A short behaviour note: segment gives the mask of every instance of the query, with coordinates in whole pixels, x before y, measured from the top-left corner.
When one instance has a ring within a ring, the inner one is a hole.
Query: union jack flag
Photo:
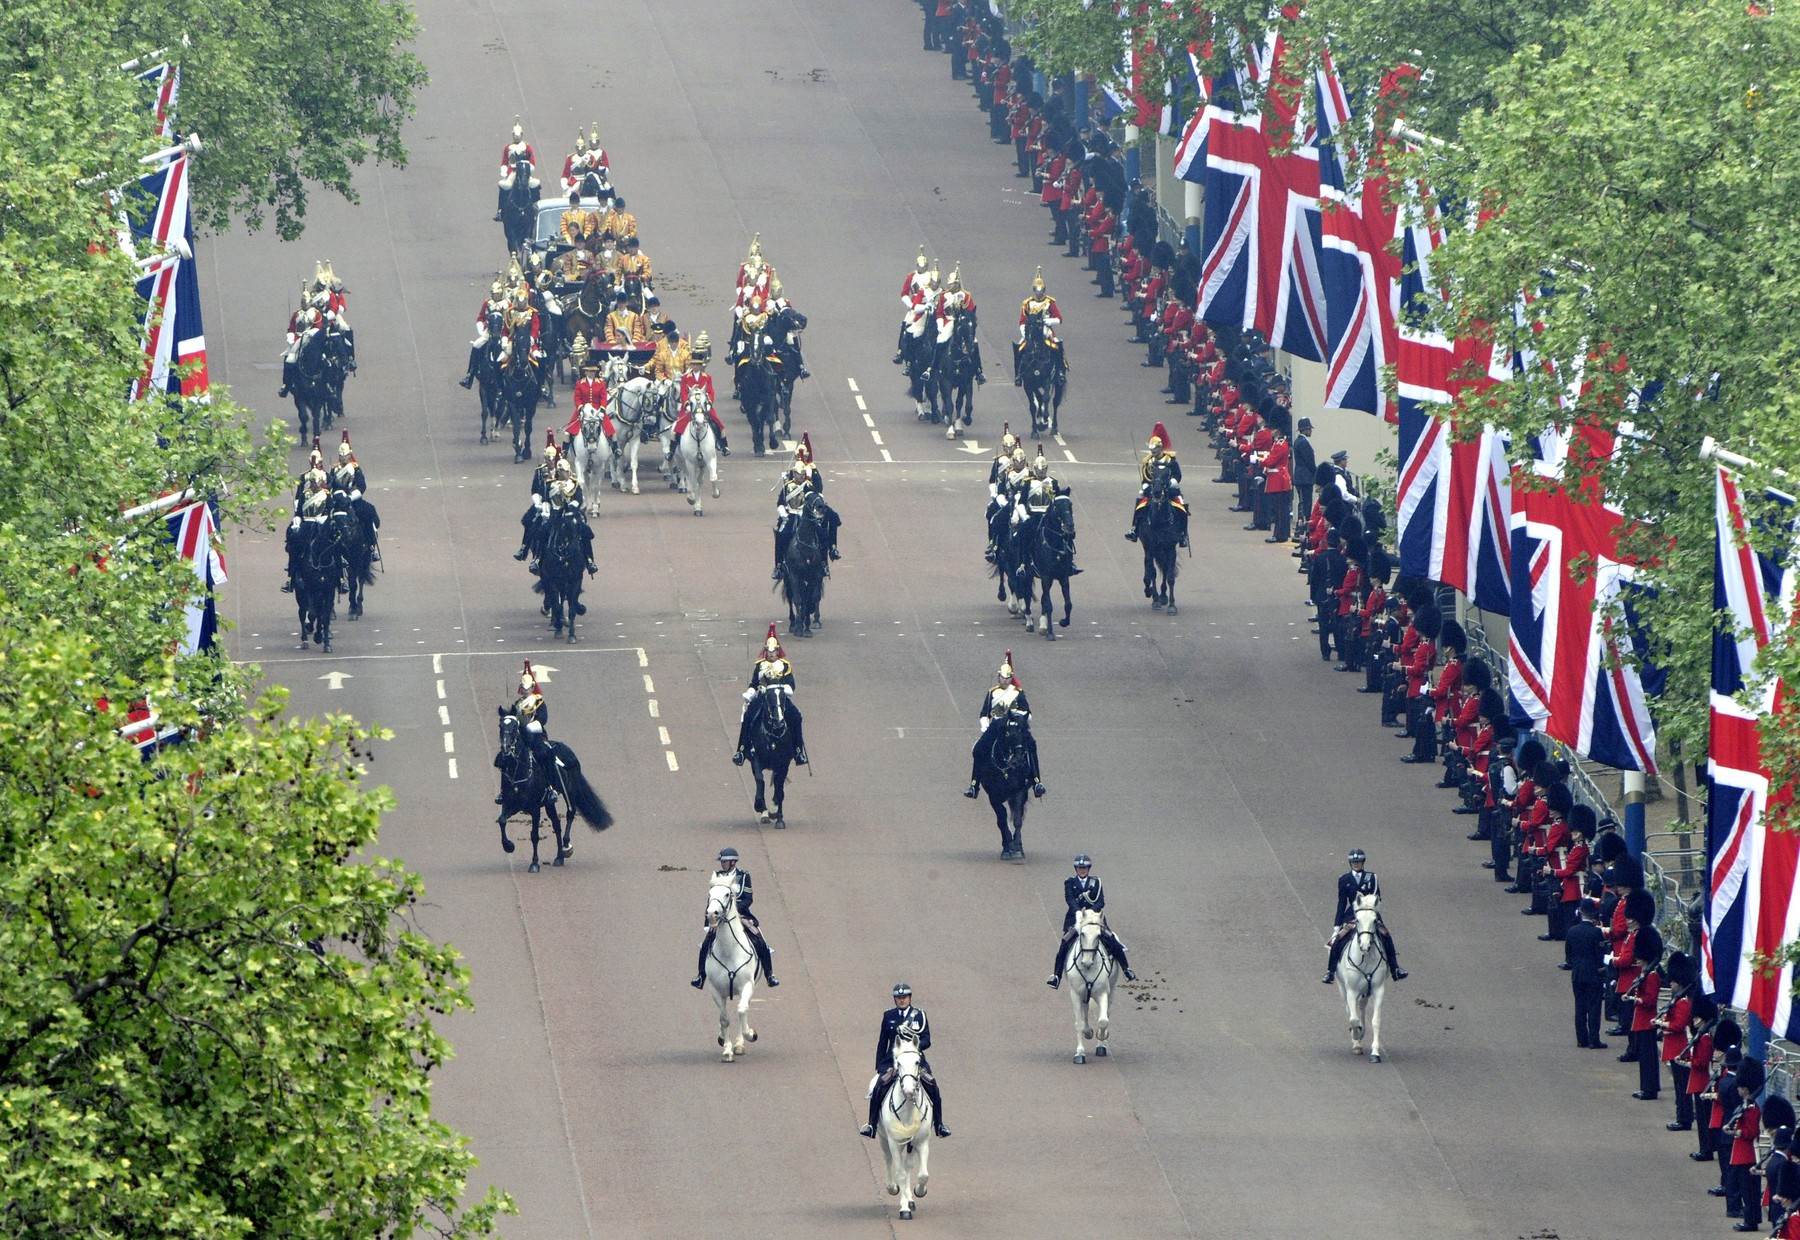
[[[218,547],[216,518],[209,501],[195,501],[179,508],[164,517],[169,537],[179,558],[191,565],[199,585],[181,601],[186,615],[186,633],[181,647],[184,654],[200,653],[213,648],[217,624],[215,588],[228,580],[223,556]]]
[[[1714,632],[1708,766],[1707,891],[1701,958],[1704,989],[1728,1003],[1752,1012],[1779,1037],[1800,1037],[1800,1016],[1794,1012],[1792,964],[1771,973],[1758,964],[1800,934],[1800,832],[1769,830],[1765,816],[1770,805],[1789,803],[1793,789],[1774,785],[1762,757],[1758,717],[1782,709],[1787,692],[1780,678],[1758,679],[1756,664],[1776,625],[1792,621],[1797,579],[1791,557],[1766,555],[1751,544],[1752,535],[1765,534],[1747,516],[1739,480],[1722,465],[1715,478],[1715,611],[1729,618],[1730,629],[1720,625]],[[1793,498],[1770,491],[1768,497],[1788,507]],[[1790,543],[1795,529],[1790,522],[1779,534]]]
[[[1238,91],[1214,92],[1206,112],[1205,209],[1198,313],[1205,321],[1259,331],[1273,346],[1308,360],[1323,361],[1328,354],[1328,313],[1320,269],[1320,176],[1317,126],[1302,127],[1300,90],[1282,64],[1288,53],[1282,36],[1272,32],[1252,55],[1258,64],[1251,74],[1270,83],[1261,106],[1252,106]]]
[[[1606,503],[1597,474],[1616,446],[1613,431],[1592,424],[1578,427],[1572,436],[1540,437],[1532,467],[1539,485],[1514,488],[1512,522],[1513,595],[1509,616],[1509,683],[1512,719],[1563,742],[1579,754],[1621,769],[1654,772],[1654,727],[1639,670],[1625,660],[1642,654],[1631,626],[1620,615],[1636,577],[1634,567],[1619,558],[1618,540],[1625,518]],[[1586,459],[1577,461],[1569,449],[1577,440],[1584,445]]]
[[[139,73],[138,80],[147,83],[154,92],[153,113],[157,134],[165,140],[172,140],[175,130],[175,114],[180,82],[180,68],[177,64],[163,63]]]
[[[193,259],[193,232],[189,194],[189,157],[183,153],[139,181],[143,198],[130,211],[135,248],[149,263],[136,288],[146,304],[143,336],[144,370],[129,394],[134,401],[153,391],[195,399],[204,398],[209,388],[197,273]]]

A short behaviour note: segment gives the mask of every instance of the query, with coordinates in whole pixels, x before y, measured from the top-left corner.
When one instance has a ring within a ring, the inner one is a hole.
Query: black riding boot
[[[863,1130],[863,1135],[873,1137],[878,1127],[880,1111],[888,1088],[891,1083],[891,1077],[885,1080],[878,1079],[868,1101],[867,1125]]]
[[[764,978],[770,987],[776,987],[781,984],[772,971],[772,952],[760,932],[751,932],[752,944]]]
[[[986,380],[979,342],[974,343],[975,382],[979,385],[985,385]]]
[[[494,216],[494,220],[498,222],[502,221],[505,203],[505,191],[504,187],[497,186],[496,197],[496,210]]]
[[[1075,938],[1075,933],[1072,929],[1065,932],[1059,941],[1051,975],[1047,982],[1053,989],[1058,987],[1064,971],[1065,962],[1068,948]]]
[[[1121,941],[1111,931],[1101,931],[1101,941],[1103,946],[1113,958],[1128,980],[1136,981],[1136,977],[1130,966],[1129,960],[1125,949]]]
[[[896,351],[892,360],[895,365],[902,365],[906,359],[907,345],[907,326],[903,320],[899,328]]]
[[[741,718],[736,750],[731,761],[738,765],[742,765],[746,758],[748,750],[752,723],[752,708],[747,706]]]
[[[282,380],[277,396],[284,397],[289,396],[290,390],[295,381],[295,363],[284,359],[282,366]]]
[[[790,720],[795,742],[795,764],[800,765],[808,765],[810,761],[805,744],[803,730],[803,717],[797,708],[792,705],[791,700],[787,708],[787,713]]]
[[[1407,972],[1398,966],[1396,948],[1391,934],[1384,925],[1379,928],[1378,934],[1387,960],[1390,973],[1395,980],[1405,979]]]
[[[940,1138],[947,1138],[952,1135],[944,1122],[944,1111],[940,1089],[934,1077],[927,1073],[922,1078],[922,1084],[932,1104],[934,1114],[933,1125],[935,1135]]]
[[[1132,515],[1131,526],[1125,536],[1129,541],[1138,542],[1140,534],[1142,507],[1135,507]]]
[[[1327,984],[1334,981],[1337,968],[1349,936],[1345,935],[1340,937],[1335,937],[1331,944],[1328,959],[1328,966],[1322,981]]]
[[[691,985],[697,989],[703,988],[705,983],[705,964],[715,940],[715,930],[708,929],[699,948],[696,976],[691,980]]]
[[[474,382],[480,351],[479,346],[471,346],[465,374],[459,381],[459,385],[466,389],[470,388]]]

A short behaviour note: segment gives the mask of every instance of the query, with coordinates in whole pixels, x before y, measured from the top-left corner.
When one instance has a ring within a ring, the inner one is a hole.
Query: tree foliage
[[[280,694],[253,697],[257,669],[176,653],[182,614],[172,603],[195,587],[157,518],[128,524],[121,509],[183,486],[218,497],[228,523],[251,521],[285,479],[279,431],[255,443],[242,411],[216,386],[210,403],[124,400],[141,363],[139,302],[108,189],[133,185],[151,141],[148,98],[117,64],[175,35],[135,25],[105,3],[68,10],[24,0],[0,11],[0,297],[0,704],[0,1197],[0,1235],[35,1236],[488,1234],[506,1198],[459,1203],[473,1159],[463,1139],[430,1118],[430,1073],[450,1053],[433,1020],[468,1003],[467,980],[453,951],[418,934],[407,919],[420,885],[400,867],[370,856],[390,794],[363,786],[360,761],[375,734],[349,720],[282,721]],[[259,148],[219,111],[200,168],[215,167],[211,203],[221,220],[245,187]],[[147,762],[117,732],[130,704],[146,701],[190,739]],[[190,26],[198,46],[254,16],[249,5],[216,4]],[[259,78],[260,35],[206,60]],[[315,136],[343,131],[330,86],[321,86]],[[196,49],[183,87],[184,121],[200,88]],[[290,102],[303,129],[310,105],[294,82]]]
[[[353,172],[370,158],[398,166],[407,159],[401,130],[427,77],[422,62],[409,50],[417,20],[406,0],[85,0],[75,6],[55,0],[18,0],[0,7],[0,75],[17,81],[57,78],[105,97],[118,94],[120,63],[165,47],[182,62],[181,121],[184,132],[198,131],[210,146],[206,160],[195,162],[197,220],[214,229],[239,221],[255,228],[271,216],[281,237],[291,240],[302,232],[310,190],[316,185],[354,200]]]

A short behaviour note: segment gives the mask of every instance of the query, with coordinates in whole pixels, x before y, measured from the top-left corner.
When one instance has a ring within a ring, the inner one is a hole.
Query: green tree
[[[16,81],[59,77],[105,98],[117,97],[122,85],[119,63],[164,47],[184,66],[179,118],[184,132],[198,131],[210,149],[194,168],[197,221],[217,230],[237,221],[255,228],[271,216],[281,237],[292,240],[303,230],[309,191],[315,185],[356,200],[351,177],[369,158],[398,166],[407,160],[401,130],[427,77],[422,63],[409,49],[418,25],[412,7],[403,0],[90,0],[72,5],[54,0],[18,0],[0,7],[0,75]]]

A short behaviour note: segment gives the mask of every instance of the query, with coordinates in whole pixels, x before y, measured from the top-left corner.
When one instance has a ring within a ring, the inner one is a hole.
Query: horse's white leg
[[[898,1195],[901,1191],[901,1179],[904,1174],[899,1148],[894,1145],[885,1128],[877,1126],[887,1171],[886,1189],[889,1195]]]
[[[900,1193],[899,1214],[900,1219],[911,1219],[915,1209],[914,1189],[913,1184],[916,1159],[912,1149],[908,1148],[914,1143],[906,1143],[898,1149],[896,1158]]]
[[[732,1062],[734,1057],[734,1049],[731,1025],[731,1010],[730,1001],[723,987],[714,987],[714,996],[719,1008],[719,1032],[718,1037],[723,1062]]]
[[[706,462],[712,491],[712,497],[716,499],[720,497],[720,491],[718,477],[718,454],[715,440],[709,441],[709,449]]]
[[[1068,985],[1077,1042],[1073,1062],[1081,1064],[1086,1062],[1086,1050],[1085,1039],[1088,1035],[1086,1004],[1081,995],[1080,976],[1065,973],[1065,984]]]
[[[1110,1022],[1109,1014],[1111,986],[1110,982],[1098,988],[1096,994],[1096,1002],[1098,1010],[1096,1018],[1096,1034],[1098,1042],[1102,1044],[1099,1048],[1099,1053],[1105,1054],[1104,1044],[1108,1037]]]
[[[640,493],[639,486],[639,455],[642,443],[641,434],[633,434],[629,454],[630,493],[635,495]]]
[[[1368,1018],[1371,1062],[1380,1062],[1382,1058],[1381,1030],[1381,1015],[1382,1003],[1385,991],[1385,978],[1376,980],[1368,1004]]]
[[[734,1047],[735,1053],[742,1054],[746,1051],[746,1043],[754,1041],[756,1036],[750,1025],[748,1017],[752,994],[754,987],[754,981],[746,982],[736,1005],[736,1019],[737,1031]]]
[[[921,1198],[927,1194],[929,1176],[928,1161],[930,1143],[929,1126],[921,1130],[919,1138],[915,1140],[914,1145],[917,1167],[914,1177],[914,1189],[916,1196]]]
[[[1350,985],[1340,981],[1346,1005],[1347,1019],[1347,1027],[1351,1037],[1353,1051],[1359,1055],[1364,1053],[1363,1041],[1364,1027],[1361,1015],[1361,1006],[1360,997]]]

